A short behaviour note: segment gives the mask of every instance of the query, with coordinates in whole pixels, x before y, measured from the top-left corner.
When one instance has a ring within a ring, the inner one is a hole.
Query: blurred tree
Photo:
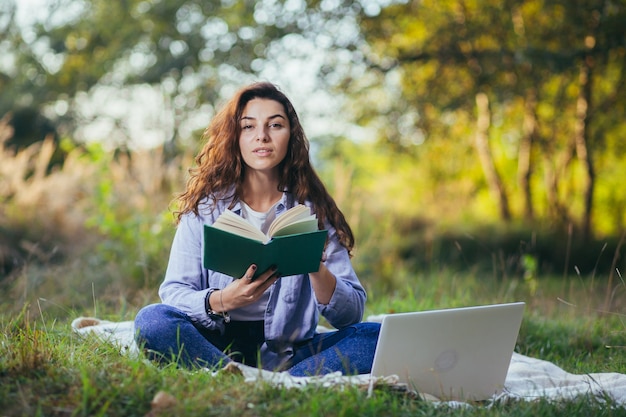
[[[608,171],[598,163],[616,162],[605,155],[620,148],[618,141],[623,131],[625,42],[623,23],[626,5],[615,0],[530,0],[443,0],[439,1],[291,0],[236,1],[224,0],[125,0],[113,3],[102,0],[50,0],[46,19],[24,28],[15,23],[16,0],[0,4],[0,52],[4,59],[0,65],[0,114],[17,106],[49,106],[69,132],[76,126],[77,108],[87,95],[102,87],[135,92],[128,87],[150,85],[158,88],[174,120],[169,139],[173,146],[180,139],[179,126],[205,103],[215,103],[231,82],[240,83],[253,79],[271,61],[280,74],[292,54],[307,54],[310,45],[325,51],[324,81],[337,86],[342,94],[356,98],[342,116],[347,120],[376,126],[390,151],[411,154],[429,163],[420,173],[430,176],[434,202],[445,189],[456,203],[459,188],[469,196],[481,196],[483,190],[491,190],[501,219],[522,217],[528,220],[545,217],[560,224],[576,220],[586,235],[590,232],[598,180]],[[602,200],[620,205],[623,199],[612,196]],[[441,186],[451,176],[457,183]]]
[[[388,102],[386,116],[392,114],[396,120],[402,120],[404,115],[412,114],[413,135],[423,135],[429,140],[453,138],[461,123],[474,128],[466,128],[465,135],[474,137],[474,146],[484,173],[486,184],[495,196],[501,219],[506,220],[512,217],[509,201],[510,190],[519,190],[522,216],[530,221],[537,215],[536,200],[548,201],[544,214],[559,224],[575,221],[585,237],[591,235],[595,185],[602,168],[593,163],[604,152],[607,142],[621,140],[615,133],[624,129],[623,113],[610,110],[624,107],[626,100],[624,80],[626,60],[626,5],[623,1],[593,0],[562,1],[558,0],[521,1],[517,0],[420,0],[386,6],[377,17],[360,15],[364,61],[372,72],[368,86],[396,84],[401,87],[402,95]],[[395,145],[410,142],[399,132],[384,130],[385,139]],[[345,85],[356,90],[362,89],[363,80],[349,79]],[[448,155],[430,155],[429,162],[435,164]],[[544,185],[533,176],[543,171]],[[360,114],[366,120],[374,115],[366,111]],[[508,157],[514,147],[517,158]],[[419,148],[402,146],[404,150]]]
[[[171,139],[172,143],[178,139],[177,128],[182,120],[205,103],[214,103],[220,96],[221,89],[230,82],[241,84],[263,69],[263,62],[271,45],[289,35],[312,30],[313,22],[304,15],[307,5],[298,1],[160,0],[127,0],[111,2],[106,0],[49,0],[44,21],[35,20],[25,27],[18,27],[16,20],[16,0],[1,3],[0,12],[0,30],[4,39],[0,44],[0,52],[11,58],[6,65],[0,66],[0,86],[3,92],[0,102],[0,115],[10,111],[18,104],[39,107],[46,104],[56,110],[57,120],[64,123],[66,133],[76,129],[77,103],[96,88],[105,86],[117,89],[146,84],[159,87],[174,115],[175,123]]]

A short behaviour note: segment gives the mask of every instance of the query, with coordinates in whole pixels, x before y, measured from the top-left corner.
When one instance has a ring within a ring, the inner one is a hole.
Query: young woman
[[[380,324],[362,322],[366,294],[349,261],[354,239],[351,229],[310,164],[308,142],[295,110],[286,96],[271,83],[257,83],[240,90],[215,117],[205,132],[206,143],[196,159],[197,167],[193,169],[185,191],[179,198],[178,226],[172,246],[166,276],[158,291],[163,303],[146,306],[138,314],[135,321],[137,341],[152,359],[177,362],[184,366],[220,367],[233,360],[268,370],[287,370],[290,374],[301,376],[340,371],[346,374],[370,373]],[[328,241],[317,272],[294,276],[281,277],[279,268],[271,267],[252,280],[257,265],[250,265],[243,277],[232,277],[202,268],[203,225],[211,225],[223,211],[230,210],[265,231],[274,219],[296,204],[306,204],[317,215],[320,229],[328,229]],[[320,314],[337,330],[321,333],[316,332]]]

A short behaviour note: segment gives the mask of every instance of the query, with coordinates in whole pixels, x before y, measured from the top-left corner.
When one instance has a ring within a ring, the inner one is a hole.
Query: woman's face
[[[279,164],[284,158],[287,152],[290,136],[290,124],[283,105],[275,100],[255,98],[249,101],[245,107],[239,120],[241,131],[239,138],[239,145],[243,160],[249,169],[268,172],[276,169]]]

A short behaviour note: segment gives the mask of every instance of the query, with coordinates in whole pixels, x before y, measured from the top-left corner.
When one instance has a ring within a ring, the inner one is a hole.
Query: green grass
[[[447,406],[439,407],[404,393],[385,388],[377,389],[370,398],[366,391],[353,387],[338,389],[315,387],[303,389],[280,389],[264,383],[245,384],[241,376],[229,374],[212,375],[206,372],[189,372],[170,367],[158,368],[141,360],[119,355],[116,349],[89,338],[85,340],[76,338],[60,323],[45,327],[42,322],[28,323],[22,317],[3,322],[3,345],[8,349],[3,356],[0,374],[0,415],[47,416],[51,415],[86,416],[145,416],[151,409],[151,402],[158,391],[165,391],[176,400],[169,406],[152,415],[255,416],[379,416],[384,415],[419,416],[553,416],[619,415],[624,409],[613,409],[597,400],[583,397],[573,401],[551,403],[546,401],[530,402],[504,402],[488,408],[481,406],[453,409]]]
[[[413,395],[386,387],[377,388],[371,397],[365,390],[354,387],[335,388],[309,387],[302,389],[282,389],[262,382],[246,384],[240,375],[221,373],[215,376],[203,371],[190,372],[170,367],[157,367],[142,359],[121,355],[116,348],[92,338],[80,338],[69,329],[71,316],[57,320],[52,309],[33,315],[32,308],[24,308],[20,314],[3,315],[0,319],[1,338],[0,381],[0,416],[196,416],[412,416],[626,416],[626,408],[585,396],[569,401],[506,401],[487,407],[481,403],[470,407],[452,408],[423,401]],[[604,290],[596,292],[581,284],[566,289],[569,299],[567,303],[557,300],[563,297],[563,287],[559,279],[545,280],[539,284],[540,291],[530,292],[523,282],[494,280],[443,272],[418,277],[407,283],[405,290],[387,294],[371,291],[367,314],[522,300],[528,305],[516,347],[516,352],[551,361],[572,373],[601,372],[626,372],[626,348],[622,347],[626,330],[620,314],[602,314],[590,308],[604,298]],[[160,391],[174,398],[162,408],[153,408],[152,401]],[[102,318],[117,320],[119,311],[109,311]],[[125,311],[126,320],[133,315]]]

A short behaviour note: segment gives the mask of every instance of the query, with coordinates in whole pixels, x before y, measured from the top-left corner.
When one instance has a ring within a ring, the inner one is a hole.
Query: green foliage
[[[448,189],[456,191],[457,207],[476,209],[467,217],[484,222],[507,218],[498,212],[498,204],[509,204],[512,219],[555,223],[560,228],[570,223],[577,225],[588,238],[593,234],[619,234],[624,225],[620,209],[622,192],[612,182],[624,175],[624,152],[607,152],[607,148],[621,142],[624,123],[618,112],[609,109],[623,107],[626,87],[623,55],[626,37],[617,22],[625,16],[626,10],[621,3],[605,7],[594,1],[580,1],[575,8],[552,1],[498,2],[410,1],[393,3],[374,16],[361,15],[360,24],[365,64],[369,69],[367,80],[347,78],[340,88],[354,98],[349,105],[356,119],[377,128],[382,142],[402,158],[408,153],[415,155],[415,165],[429,165],[431,173],[442,172],[430,185],[430,190]],[[486,131],[478,130],[476,97],[482,94],[489,99]],[[384,100],[394,88],[393,99]],[[478,143],[481,132],[488,138]],[[453,164],[457,170],[445,169]]]
[[[118,265],[119,271],[129,280],[128,284],[134,288],[153,287],[160,282],[163,269],[163,259],[167,258],[169,245],[165,244],[173,238],[173,217],[163,199],[153,195],[132,195],[144,191],[141,187],[122,188],[132,178],[115,178],[111,169],[115,154],[104,151],[93,145],[89,153],[93,159],[90,163],[97,167],[98,178],[88,212],[92,214],[85,221],[87,228],[95,231],[101,237],[94,250],[98,252],[98,262]],[[125,170],[121,174],[133,174]]]
[[[350,141],[339,140],[320,154],[322,161],[320,173],[354,230],[357,243],[353,262],[361,278],[373,288],[389,291],[403,287],[417,274],[450,270],[478,272],[486,276],[526,278],[528,285],[537,286],[544,274],[572,275],[576,271],[586,277],[605,276],[614,268],[626,269],[618,236],[586,237],[578,230],[545,221],[501,223],[495,220],[490,196],[479,193],[475,185],[476,177],[462,177],[462,162],[471,158],[462,145],[446,146],[451,142],[431,142],[423,144],[424,155],[399,154],[380,143],[356,144]],[[429,158],[431,150],[446,155],[440,162]],[[447,173],[436,174],[439,168]]]
[[[45,168],[55,145],[46,141],[15,153],[0,148],[2,175],[0,179],[0,196],[4,201],[0,213],[0,285],[7,296],[0,301],[3,309],[14,310],[25,303],[38,304],[45,310],[53,309],[61,316],[70,315],[69,309],[98,309],[96,299],[105,306],[115,305],[124,310],[133,299],[146,300],[143,291],[149,294],[148,299],[156,298],[155,288],[162,279],[175,227],[172,213],[168,211],[173,189],[183,183],[184,169],[180,168],[182,158],[164,161],[162,148],[129,154],[107,151],[97,144],[85,149],[65,146],[68,156],[63,166],[48,173]]]
[[[178,137],[180,124],[201,106],[209,107],[221,98],[222,88],[251,78],[262,70],[271,45],[292,34],[311,29],[311,24],[300,18],[301,10],[279,2],[196,0],[147,1],[133,0],[112,3],[105,0],[60,0],[43,2],[38,13],[27,12],[29,19],[19,25],[16,20],[17,0],[4,1],[0,9],[0,32],[4,41],[0,44],[0,53],[8,58],[0,68],[0,116],[20,106],[30,106],[53,115],[55,121],[73,136],[79,126],[84,125],[82,102],[100,86],[129,91],[134,86],[158,86],[174,122],[174,141],[190,139]]]

